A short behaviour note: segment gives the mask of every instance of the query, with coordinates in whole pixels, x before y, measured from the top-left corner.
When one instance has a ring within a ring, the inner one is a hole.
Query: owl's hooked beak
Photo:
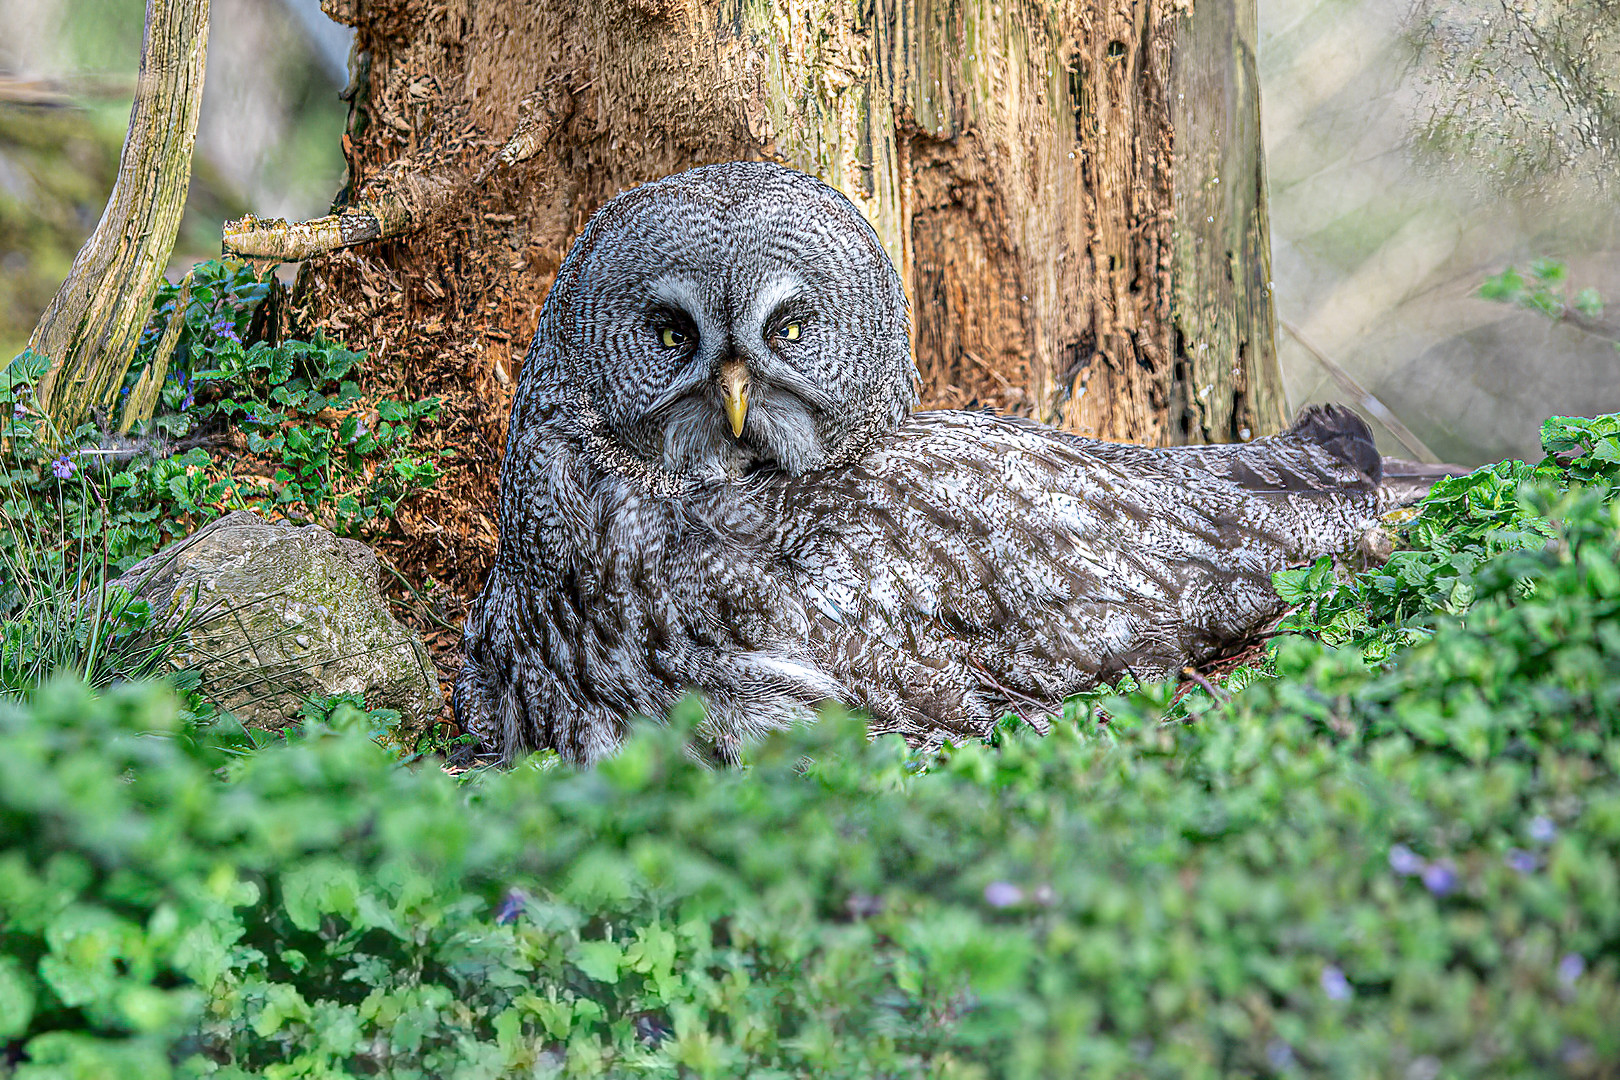
[[[748,405],[749,376],[746,366],[738,360],[729,360],[721,366],[719,378],[724,406],[734,437],[740,438],[743,431]]]

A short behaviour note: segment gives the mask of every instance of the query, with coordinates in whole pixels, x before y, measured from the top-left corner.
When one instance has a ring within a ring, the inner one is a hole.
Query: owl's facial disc
[[[845,197],[810,177],[775,166],[743,163],[699,169],[627,192],[599,214],[576,249],[567,327],[590,420],[618,449],[676,476],[725,482],[765,471],[797,475],[855,458],[879,433],[895,429],[914,401],[903,289],[875,233]]]
[[[659,438],[646,449],[673,473],[729,480],[765,468],[798,473],[822,464],[827,458],[822,428],[841,408],[817,383],[812,355],[797,351],[799,342],[814,342],[815,300],[813,284],[797,273],[781,273],[763,282],[734,283],[717,297],[701,287],[695,276],[667,274],[647,284],[653,307],[640,340],[657,343],[657,355],[673,366],[666,385],[637,418],[630,430]]]

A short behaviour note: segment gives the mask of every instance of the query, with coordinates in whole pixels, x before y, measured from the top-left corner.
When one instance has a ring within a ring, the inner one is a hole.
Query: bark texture
[[[1175,132],[1172,337],[1177,366],[1173,376],[1184,442],[1217,442],[1246,440],[1288,420],[1275,344],[1276,323],[1271,294],[1270,244],[1255,46],[1258,34],[1255,3],[1203,1],[1181,22],[1171,65],[1171,123]]]
[[[73,429],[93,407],[115,405],[177,233],[188,188],[203,83],[210,0],[148,0],[144,43],[133,108],[116,181],[98,225],[76,257],[68,276],[33,331],[28,347],[52,361],[35,393],[41,406],[63,432]]]
[[[322,0],[328,14],[359,29],[346,151],[352,180],[331,220],[309,229],[253,221],[242,234],[272,256],[277,243],[359,234],[359,219],[404,222],[359,245],[316,244],[299,292],[303,320],[380,351],[411,390],[447,397],[445,441],[462,456],[437,498],[406,523],[415,549],[406,559],[447,579],[479,579],[495,544],[495,479],[511,385],[548,285],[588,214],[623,188],[707,162],[766,158],[813,172],[847,193],[871,219],[908,287],[924,404],[1021,412],[1091,436],[1156,444],[1229,440],[1279,429],[1281,389],[1273,351],[1251,0],[1202,0],[1191,15],[1163,0],[608,0],[602,4],[542,5],[507,0]],[[1183,157],[1178,126],[1200,131]],[[1194,94],[1215,94],[1211,113]]]

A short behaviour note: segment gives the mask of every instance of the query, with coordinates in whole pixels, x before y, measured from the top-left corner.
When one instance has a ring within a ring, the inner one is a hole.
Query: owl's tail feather
[[[1434,464],[1387,457],[1382,459],[1383,479],[1379,492],[1381,509],[1387,511],[1412,505],[1422,500],[1438,481],[1450,477],[1462,476],[1474,470],[1466,467],[1444,463]]]
[[[1236,454],[1223,454],[1229,478],[1245,491],[1314,493],[1334,499],[1351,490],[1366,492],[1376,490],[1382,478],[1382,462],[1367,424],[1348,408],[1338,405],[1311,405],[1302,410],[1292,427],[1279,435],[1237,448]]]
[[[1366,477],[1375,486],[1383,479],[1383,460],[1379,454],[1370,428],[1362,418],[1346,406],[1336,404],[1308,405],[1300,413],[1286,434],[1313,442]]]
[[[1472,470],[1450,464],[1432,464],[1379,455],[1370,429],[1364,420],[1344,405],[1311,405],[1303,409],[1287,434],[1310,440],[1362,473],[1378,488],[1380,510],[1386,511],[1414,504],[1422,499],[1438,481],[1447,477],[1463,475]]]

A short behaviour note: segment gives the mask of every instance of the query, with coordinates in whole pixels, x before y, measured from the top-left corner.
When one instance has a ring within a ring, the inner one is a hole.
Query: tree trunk
[[[1173,378],[1184,439],[1190,442],[1244,441],[1286,423],[1286,403],[1275,345],[1276,323],[1270,276],[1270,241],[1255,48],[1258,33],[1255,0],[1202,0],[1180,24],[1171,65],[1171,122],[1175,133],[1172,336],[1177,368]]]
[[[1190,14],[1163,0],[1041,0],[609,0],[601,4],[537,5],[517,0],[322,0],[329,15],[358,28],[350,126],[344,140],[352,180],[335,217],[302,226],[248,220],[230,229],[226,246],[264,258],[310,256],[299,294],[305,321],[377,350],[406,386],[447,397],[445,441],[462,456],[434,505],[405,523],[417,545],[406,559],[444,579],[477,581],[494,549],[495,478],[510,390],[546,291],[571,241],[593,209],[622,189],[705,162],[769,158],[812,172],[845,191],[871,219],[909,289],[924,404],[1021,412],[1086,435],[1159,444],[1230,440],[1274,431],[1282,419],[1268,276],[1269,251],[1253,58],[1254,0],[1200,0]]]
[[[210,0],[148,0],[144,43],[133,109],[115,184],[96,229],[78,253],[66,279],[34,329],[28,347],[52,362],[35,393],[41,408],[64,436],[95,406],[115,406],[177,234],[188,188],[204,74]]]

